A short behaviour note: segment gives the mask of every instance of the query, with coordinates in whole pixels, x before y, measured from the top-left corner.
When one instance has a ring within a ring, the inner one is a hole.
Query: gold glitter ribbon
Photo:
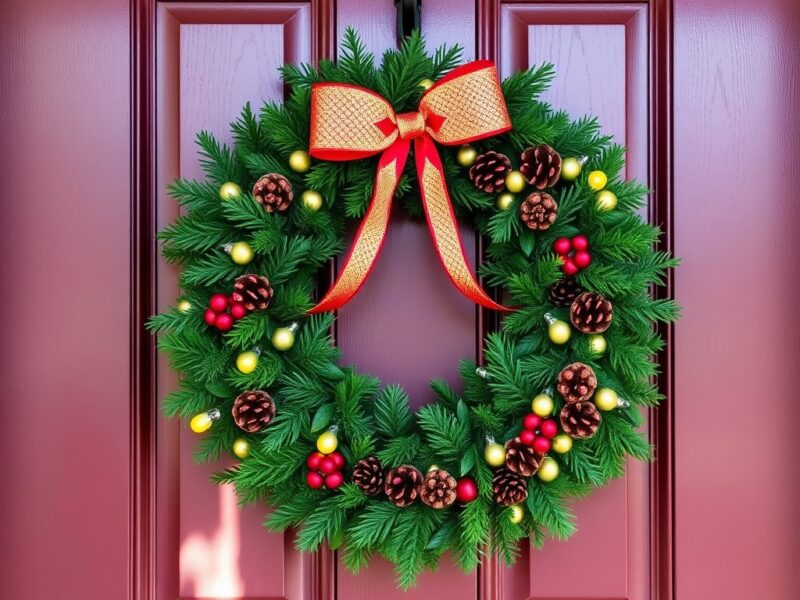
[[[386,99],[371,90],[347,84],[329,82],[312,85],[310,155],[323,160],[348,161],[380,154],[372,198],[338,278],[326,295],[310,312],[315,313],[335,310],[349,301],[365,282],[378,256],[387,232],[393,197],[413,141],[422,202],[436,251],[446,272],[458,290],[479,305],[496,310],[510,310],[491,299],[481,288],[468,264],[459,232],[436,144],[459,145],[507,132],[511,126],[495,65],[490,61],[474,61],[454,70],[431,87],[422,97],[416,112],[396,114]]]

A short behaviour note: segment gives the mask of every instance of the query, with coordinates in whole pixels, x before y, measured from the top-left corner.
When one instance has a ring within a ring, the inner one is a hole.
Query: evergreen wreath
[[[430,382],[437,401],[412,412],[403,389],[339,364],[339,352],[330,339],[333,313],[310,314],[319,270],[344,250],[345,224],[366,214],[373,190],[378,157],[345,162],[311,161],[308,156],[312,83],[341,82],[374,90],[400,113],[416,110],[426,89],[460,64],[460,47],[440,48],[430,57],[418,32],[397,51],[386,51],[378,68],[354,31],[348,30],[339,60],[282,68],[282,77],[292,92],[284,104],[266,103],[257,116],[248,104],[232,127],[234,148],[220,144],[206,131],[197,136],[206,182],[176,180],[169,190],[187,212],[159,234],[166,260],[180,265],[183,295],[176,307],[151,319],[150,328],[182,377],[179,388],[164,399],[165,414],[189,419],[200,437],[197,459],[210,462],[231,451],[240,461],[213,477],[217,484],[234,484],[241,503],[263,502],[275,507],[265,525],[275,532],[298,526],[296,546],[310,552],[325,542],[342,552],[344,565],[356,572],[376,553],[395,563],[400,587],[410,587],[423,569],[434,569],[447,550],[465,571],[473,570],[486,550],[513,564],[522,537],[539,547],[547,535],[567,539],[576,529],[569,502],[622,475],[627,455],[648,461],[652,450],[642,432],[640,408],[659,404],[654,354],[665,345],[653,324],[678,318],[675,302],[651,297],[651,290],[678,261],[654,248],[661,231],[638,216],[648,190],[641,184],[620,179],[625,154],[590,116],[574,120],[538,99],[555,75],[551,64],[516,73],[501,83],[512,129],[462,147],[438,147],[454,210],[487,238],[486,261],[478,268],[484,282],[499,289],[516,309],[504,317],[500,331],[487,335],[484,365],[465,359],[459,366],[464,389],[459,393],[440,380]],[[417,172],[409,160],[394,194],[410,214],[423,217]],[[520,157],[515,171],[510,157]]]

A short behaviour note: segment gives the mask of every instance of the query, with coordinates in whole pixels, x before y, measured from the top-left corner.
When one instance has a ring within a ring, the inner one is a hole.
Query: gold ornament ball
[[[521,193],[525,188],[527,183],[523,174],[519,171],[513,169],[506,177],[505,182],[505,186],[508,191],[514,193]]]
[[[563,159],[562,164],[562,168],[560,177],[565,180],[570,181],[575,180],[580,174],[582,170],[581,162],[577,158],[571,157]]]
[[[254,257],[254,253],[252,248],[248,242],[238,242],[233,244],[230,249],[230,255],[233,262],[239,265],[245,265],[250,263]]]
[[[537,475],[540,480],[547,482],[553,481],[558,477],[560,470],[558,463],[552,457],[545,457],[537,471]]]
[[[434,84],[434,81],[428,78],[424,78],[426,79],[422,79],[419,83],[418,86],[426,90],[430,89]]]
[[[604,336],[600,334],[594,334],[589,337],[588,341],[588,345],[591,352],[596,355],[601,355],[605,353],[607,349],[607,342]]]
[[[505,465],[506,453],[504,446],[498,443],[490,443],[485,448],[485,460],[490,466],[497,467]]]
[[[179,301],[177,305],[177,309],[182,313],[186,313],[190,311],[192,307],[191,303],[187,300],[183,299]]]
[[[299,173],[305,173],[310,169],[311,163],[311,159],[308,153],[302,150],[297,150],[292,152],[289,158],[289,165],[292,170]]]
[[[533,413],[541,417],[549,416],[553,412],[554,406],[553,398],[547,394],[539,394],[532,399],[532,409]]]
[[[258,364],[258,354],[253,351],[246,351],[239,354],[236,360],[237,369],[244,374],[250,374],[255,370]]]
[[[515,199],[514,195],[510,193],[502,193],[497,197],[496,204],[498,209],[503,211],[511,208],[514,203]]]
[[[606,387],[597,389],[595,393],[593,400],[598,409],[605,411],[610,411],[617,408],[619,399],[618,394],[613,389]]]
[[[548,326],[548,335],[550,340],[555,344],[562,345],[568,342],[571,336],[571,327],[565,322],[560,320],[556,320]]]
[[[571,450],[573,443],[572,438],[567,434],[558,434],[553,440],[552,445],[552,449],[556,452],[562,454],[569,452]]]
[[[280,351],[287,351],[293,347],[295,340],[295,333],[288,327],[280,327],[274,331],[271,339],[273,346]]]
[[[607,175],[602,171],[596,170],[589,173],[587,181],[590,188],[596,191],[599,191],[603,189],[607,183]]]
[[[235,455],[240,459],[244,459],[248,457],[250,452],[250,446],[249,442],[245,439],[240,437],[235,440],[232,446],[232,450]]]
[[[477,156],[477,152],[473,146],[469,145],[464,145],[458,150],[456,159],[459,165],[463,167],[468,167],[472,165],[475,161]]]
[[[331,431],[327,431],[320,435],[317,440],[317,447],[320,452],[327,455],[335,451],[338,446],[338,437]]]
[[[514,524],[518,524],[521,523],[524,517],[524,512],[523,508],[519,505],[513,505],[508,508],[510,509],[509,516],[509,521]]]
[[[301,199],[304,207],[310,211],[315,212],[319,211],[323,205],[323,198],[318,192],[311,190],[307,190],[302,193]]]
[[[229,181],[221,185],[219,189],[219,195],[222,200],[228,200],[238,198],[242,193],[242,189],[238,184]]]
[[[218,410],[213,410],[200,413],[193,417],[190,422],[190,428],[195,433],[202,433],[208,430],[216,419],[218,419],[220,414]]]
[[[616,207],[618,200],[616,195],[609,190],[602,190],[597,195],[596,200],[596,204],[599,210],[604,211],[611,211]]]

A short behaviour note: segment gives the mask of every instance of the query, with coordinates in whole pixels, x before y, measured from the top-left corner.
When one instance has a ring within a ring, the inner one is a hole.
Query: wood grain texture
[[[756,3],[675,0],[675,250],[684,262],[675,275],[676,296],[685,309],[675,329],[676,590],[678,598],[706,598],[786,600],[797,597],[800,575],[796,565],[800,550],[800,472],[797,467],[799,420],[793,375],[799,371],[800,323],[793,302],[800,290],[799,240],[800,202],[796,174],[800,158],[800,5],[794,0],[774,0]],[[755,177],[750,170],[753,156],[763,156]],[[731,415],[722,426],[713,426],[723,411]],[[764,426],[752,427],[765,417]]]
[[[0,442],[5,475],[0,500],[0,597],[34,600],[104,598],[126,597],[129,476],[129,266],[130,262],[129,5],[124,1],[68,0],[60,3],[4,1],[0,23],[0,167],[5,195],[0,207],[0,245],[4,258],[0,267],[6,291],[0,316],[3,331],[0,358],[5,427]]]

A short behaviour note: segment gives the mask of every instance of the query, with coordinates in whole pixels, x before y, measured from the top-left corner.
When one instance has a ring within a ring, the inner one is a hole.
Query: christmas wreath
[[[180,265],[183,295],[174,308],[153,318],[150,325],[183,380],[164,401],[165,414],[186,418],[200,436],[198,458],[209,462],[230,451],[239,462],[214,476],[217,483],[234,484],[241,502],[263,501],[274,508],[266,523],[275,532],[297,526],[297,548],[311,552],[324,542],[341,550],[346,567],[356,571],[377,553],[395,562],[400,587],[410,586],[423,568],[435,568],[445,550],[467,571],[475,567],[486,550],[512,563],[525,536],[538,546],[548,534],[564,539],[576,531],[569,501],[623,474],[626,456],[647,460],[652,450],[642,432],[640,408],[659,403],[654,355],[664,345],[653,324],[677,318],[674,301],[654,299],[649,292],[677,262],[666,253],[653,250],[661,231],[638,216],[648,189],[620,178],[625,152],[589,117],[573,120],[538,99],[555,75],[551,64],[514,74],[501,83],[491,62],[479,61],[460,66],[460,48],[440,48],[431,57],[416,33],[397,51],[385,52],[379,68],[353,31],[347,31],[339,60],[282,68],[282,76],[291,92],[285,104],[265,104],[257,116],[248,104],[232,127],[234,148],[222,145],[206,132],[198,136],[206,182],[177,180],[170,189],[186,213],[160,233],[165,259]],[[504,313],[501,330],[487,335],[483,365],[462,361],[460,393],[437,379],[430,384],[437,400],[413,413],[403,389],[339,364],[339,354],[330,337],[334,311],[357,293],[379,253],[393,199],[427,222],[444,270],[459,290],[478,304]],[[501,292],[492,300],[466,264],[455,216],[472,223],[487,240],[486,260],[478,269],[484,283]],[[344,250],[345,228],[349,220],[361,220],[348,257],[330,291],[314,304],[318,270]]]

